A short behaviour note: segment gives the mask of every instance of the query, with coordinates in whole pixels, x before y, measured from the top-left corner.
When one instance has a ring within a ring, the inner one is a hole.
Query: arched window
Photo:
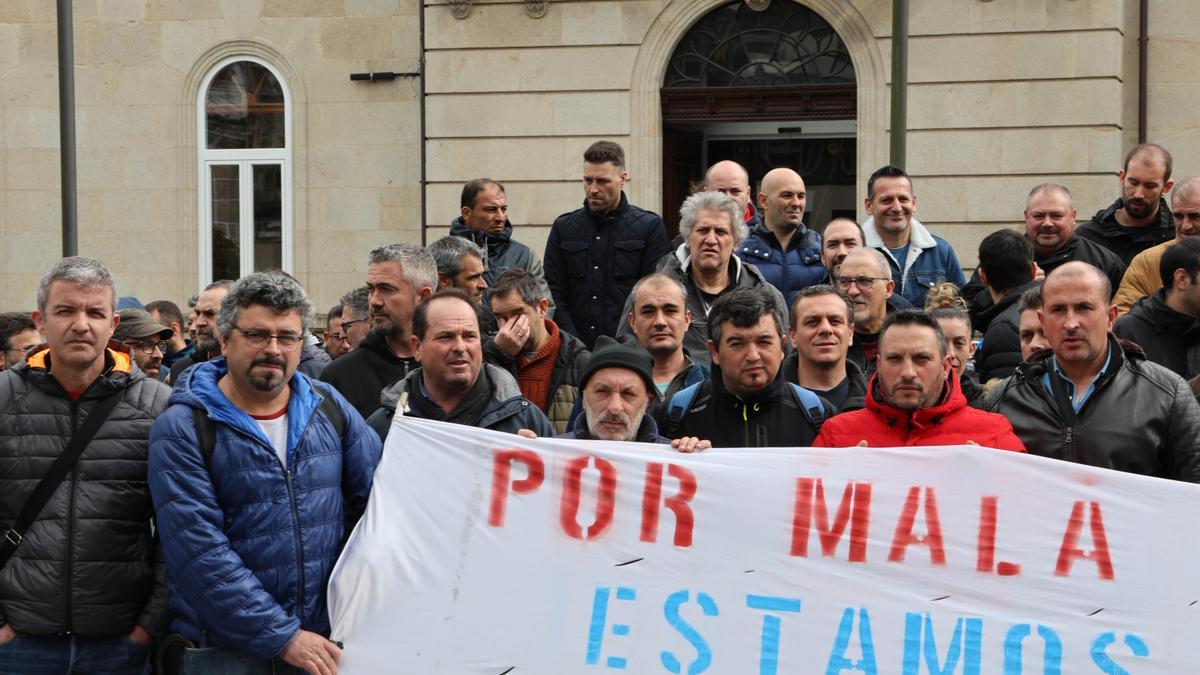
[[[201,85],[198,105],[199,127],[200,286],[221,278],[234,279],[255,271],[271,268],[291,269],[291,100],[284,80],[273,66],[257,58],[244,56],[227,59],[213,67]]]

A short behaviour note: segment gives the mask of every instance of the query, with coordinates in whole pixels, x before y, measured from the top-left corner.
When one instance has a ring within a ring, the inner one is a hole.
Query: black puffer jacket
[[[1171,370],[1185,379],[1191,379],[1200,374],[1200,319],[1176,311],[1166,304],[1164,290],[1139,299],[1127,314],[1118,319],[1112,332],[1120,338],[1134,342],[1142,348],[1149,360]]]
[[[1059,405],[1044,384],[1043,376],[1047,373],[1053,353],[1047,349],[1036,353],[988,396],[986,409],[1006,416],[1030,454],[1139,474],[1200,483],[1200,406],[1185,380],[1163,367],[1146,360],[1139,348],[1109,335],[1111,362],[1078,413]]]
[[[1118,256],[1126,268],[1138,253],[1176,237],[1170,206],[1164,198],[1160,198],[1158,209],[1158,221],[1144,228],[1142,232],[1132,235],[1122,228],[1116,219],[1115,213],[1122,208],[1123,202],[1119,199],[1108,207],[1097,212],[1090,221],[1081,225],[1076,231],[1076,235],[1101,245]]]
[[[975,367],[980,383],[985,383],[993,379],[1001,379],[1009,376],[1022,361],[1019,324],[1019,301],[1022,294],[1038,282],[1033,282],[1008,293],[985,311],[983,323],[987,326],[982,342],[974,357]]]
[[[828,401],[822,401],[821,409],[810,414],[803,407],[785,377],[776,377],[772,383],[752,396],[740,397],[725,388],[719,366],[714,366],[711,378],[700,384],[686,411],[676,418],[673,410],[688,390],[677,393],[660,411],[657,421],[661,434],[673,439],[689,436],[711,441],[714,447],[779,447],[810,446],[825,418],[835,413]]]
[[[161,551],[151,533],[153,507],[147,481],[148,438],[156,416],[166,408],[171,389],[137,369],[127,348],[110,341],[105,371],[76,402],[49,372],[48,348],[35,349],[21,365],[0,373],[0,531],[10,528],[37,484],[64,449],[73,430],[79,428],[99,400],[115,392],[123,392],[121,400],[55,492],[0,575],[0,624],[8,623],[19,633],[42,635],[69,632],[88,637],[123,635],[140,625],[153,634],[162,635],[167,627],[167,596]]]
[[[590,350],[600,335],[614,336],[623,317],[622,310],[635,282],[653,272],[657,263],[668,251],[665,227],[659,215],[630,204],[623,192],[619,205],[603,217],[593,213],[586,206],[560,216],[554,222],[545,249],[545,277],[556,305],[555,320],[562,329],[579,337]]]

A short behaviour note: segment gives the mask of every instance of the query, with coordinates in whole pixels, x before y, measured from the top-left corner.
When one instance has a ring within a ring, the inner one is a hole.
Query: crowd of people
[[[1172,181],[1170,153],[1151,143],[1130,150],[1118,174],[1122,196],[1079,227],[1070,190],[1059,183],[1031,186],[1024,208],[1024,231],[1000,229],[978,244],[978,267],[967,280],[952,246],[919,222],[913,180],[900,167],[882,166],[867,179],[863,223],[838,217],[819,229],[805,222],[806,182],[793,170],[779,167],[762,176],[756,193],[743,166],[724,160],[709,168],[703,189],[682,202],[679,237],[670,242],[661,217],[628,202],[624,150],[601,140],[583,154],[584,204],[554,221],[543,257],[513,238],[505,186],[490,178],[467,182],[449,235],[428,245],[388,244],[369,252],[365,285],[344,294],[317,337],[314,307],[298,280],[278,269],[211,283],[185,304],[120,297],[111,271],[99,260],[75,257],[56,262],[40,280],[34,312],[0,314],[0,673],[107,672],[220,673],[336,672],[341,646],[331,641],[325,585],[348,533],[364,510],[389,430],[397,418],[415,417],[527,436],[658,443],[684,453],[716,448],[976,445],[1164,478],[1200,483],[1200,178]]]

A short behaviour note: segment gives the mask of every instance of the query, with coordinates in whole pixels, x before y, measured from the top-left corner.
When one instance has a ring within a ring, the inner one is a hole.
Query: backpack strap
[[[206,467],[210,467],[216,443],[216,422],[209,417],[204,409],[193,407],[192,410],[197,437],[204,463]],[[345,431],[345,418],[332,396],[323,394],[318,408],[329,420],[333,427],[338,438],[344,437]]]
[[[808,419],[818,432],[822,424],[828,415],[823,400],[816,394],[810,390],[794,383],[788,382],[796,399]]]
[[[674,438],[683,418],[689,411],[702,381],[682,389],[674,394],[669,401],[668,406],[666,422],[664,429],[666,438]]]

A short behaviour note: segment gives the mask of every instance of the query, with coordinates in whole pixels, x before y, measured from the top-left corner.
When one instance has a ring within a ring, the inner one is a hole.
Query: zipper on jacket
[[[74,512],[74,501],[75,501],[77,461],[71,470],[68,500],[66,537],[66,549],[64,573],[66,587],[64,600],[65,604],[65,626],[67,635],[74,631],[72,615],[73,576],[72,572],[73,562]],[[78,401],[72,401],[71,429],[73,435],[77,430]]]
[[[1074,430],[1073,426],[1067,426],[1064,431],[1064,459],[1073,462],[1078,462],[1078,459],[1074,444],[1073,435]]]
[[[300,522],[293,481],[293,475],[290,469],[284,468],[287,489],[294,525],[293,529],[296,549],[298,572],[298,603],[296,614],[303,620],[305,593],[305,579],[304,564],[300,531]]]

